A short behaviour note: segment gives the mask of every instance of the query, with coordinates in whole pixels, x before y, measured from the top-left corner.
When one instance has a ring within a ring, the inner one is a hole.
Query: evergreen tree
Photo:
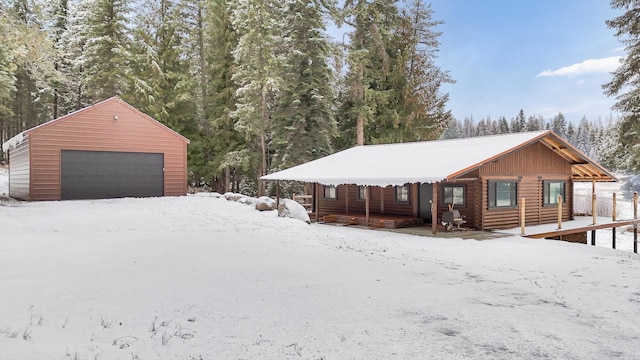
[[[594,149],[595,156],[593,156],[598,162],[607,168],[613,170],[619,170],[627,168],[629,164],[627,162],[629,158],[619,155],[624,153],[623,145],[620,140],[620,136],[621,132],[620,127],[624,124],[621,122],[615,122],[610,119],[602,130],[598,137],[598,141]]]
[[[211,133],[205,132],[205,136],[213,139],[210,151],[201,151],[201,161],[207,164],[206,168],[209,172],[204,176],[211,179],[214,189],[223,192],[231,190],[238,191],[239,174],[241,170],[248,170],[248,163],[243,162],[245,157],[241,151],[245,149],[243,136],[235,128],[231,114],[235,109],[235,95],[237,87],[233,79],[234,58],[232,52],[236,47],[238,42],[237,33],[232,25],[231,10],[225,0],[214,0],[209,2],[208,13],[209,27],[207,28],[205,37],[208,49],[216,49],[207,51],[208,75],[207,100],[204,105],[209,104],[205,111],[206,119],[211,125]],[[230,187],[230,182],[234,187]]]
[[[374,142],[376,134],[365,134],[365,128],[375,129],[376,114],[383,113],[386,121],[390,116],[392,121],[397,118],[397,114],[386,112],[384,108],[389,102],[390,94],[389,87],[386,78],[389,74],[391,63],[387,49],[392,37],[391,27],[397,24],[399,19],[396,4],[397,0],[347,0],[344,4],[342,20],[354,29],[348,34],[349,38],[347,59],[348,69],[345,82],[346,87],[345,98],[340,109],[339,124],[341,138],[338,142],[346,147],[355,144],[359,145]]]
[[[81,101],[86,105],[114,96],[120,96],[127,92],[127,76],[128,62],[130,58],[129,47],[128,18],[130,10],[128,0],[87,0],[87,7],[86,18],[84,18],[80,35],[86,40],[82,55],[82,63],[85,87],[86,100]]]
[[[442,133],[440,137],[440,139],[455,139],[460,137],[460,129],[459,122],[454,118],[453,118],[448,121],[448,125]]]
[[[442,94],[440,88],[444,83],[454,83],[448,72],[440,69],[435,63],[438,50],[440,33],[433,29],[444,22],[432,20],[433,12],[430,4],[425,6],[422,1],[417,0],[402,9],[397,27],[390,29],[396,36],[392,37],[389,58],[392,70],[388,76],[390,95],[386,113],[392,116],[385,116],[381,113],[376,123],[384,132],[377,137],[384,142],[399,142],[423,140],[438,138],[444,127],[452,115],[445,107],[448,100],[448,94]]]
[[[566,119],[562,113],[557,114],[552,120],[550,125],[550,129],[558,135],[564,138],[566,138],[567,128],[567,123]]]
[[[640,48],[640,0],[611,0],[612,9],[621,9],[625,13],[606,22],[609,28],[615,29],[615,34],[625,46],[626,56],[621,60],[621,64],[613,73],[613,79],[603,86],[605,94],[609,96],[617,96],[617,102],[612,108],[621,112],[622,116],[620,127],[620,140],[626,153],[629,157],[629,168],[635,171],[640,171]]]
[[[539,118],[532,115],[533,116],[529,116],[529,117],[526,124],[526,131],[536,131],[541,130],[545,127],[542,124],[541,117]]]
[[[182,36],[180,9],[173,0],[148,0],[141,3],[141,8],[135,22],[135,27],[131,49],[132,59],[128,76],[131,83],[128,88],[132,89],[124,95],[124,99],[134,104],[142,111],[176,131],[189,138],[198,135],[193,114],[194,104],[190,96],[194,92],[188,71],[188,65],[183,58],[181,50]]]
[[[281,79],[277,75],[281,73],[280,59],[276,55],[282,53],[281,33],[282,29],[277,20],[280,16],[278,2],[271,0],[240,0],[234,3],[232,16],[234,28],[238,31],[239,38],[237,46],[233,53],[236,65],[236,69],[233,78],[239,86],[236,92],[236,108],[231,114],[236,120],[236,128],[245,134],[247,142],[253,145],[259,157],[255,173],[258,178],[267,174],[269,163],[270,146],[273,130],[272,117],[280,90]],[[258,181],[258,194],[264,194],[264,182]]]
[[[73,103],[74,96],[72,84],[67,77],[68,71],[71,66],[65,42],[65,38],[68,34],[70,15],[69,0],[55,0],[50,2],[48,12],[50,25],[49,30],[49,34],[55,50],[54,57],[54,66],[56,73],[56,77],[52,82],[52,91],[53,95],[52,102],[52,117],[57,118],[74,110]]]
[[[274,130],[275,168],[284,168],[303,163],[331,153],[331,139],[335,136],[336,128],[332,112],[332,104],[333,96],[331,86],[332,72],[327,63],[330,53],[328,40],[324,34],[323,11],[321,2],[317,0],[289,0],[284,2],[282,11],[284,15],[284,29],[283,40],[286,44],[283,54],[282,82],[281,93],[274,116]]]
[[[510,130],[513,133],[517,133],[522,132],[526,130],[526,121],[524,113],[522,109],[521,109],[516,117],[512,119],[511,123]]]
[[[498,134],[505,134],[509,133],[509,125],[505,117],[503,116],[501,116],[498,120]]]

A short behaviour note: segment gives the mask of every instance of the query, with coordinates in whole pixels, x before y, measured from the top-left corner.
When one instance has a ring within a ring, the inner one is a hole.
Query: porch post
[[[525,230],[526,218],[525,220],[526,212],[526,202],[524,197],[522,197],[520,203],[520,214],[521,232],[521,236],[525,236]]]
[[[562,227],[562,197],[563,196],[559,195],[557,197],[557,201],[558,207],[557,205],[558,211],[558,229],[561,229]]]
[[[314,202],[315,212],[315,216],[316,224],[319,220],[319,185],[318,183],[314,183]]]
[[[366,210],[365,208],[366,214],[366,222],[368,227],[370,216],[370,186],[366,186],[365,189],[365,204]]]
[[[413,183],[412,185],[411,183],[411,197],[413,212],[413,217],[418,218],[419,216],[419,206],[418,201],[419,203],[418,185],[417,183]]]
[[[612,221],[616,222],[617,212],[616,214],[617,199],[617,195],[614,191],[612,201],[612,208],[613,206],[612,213]],[[616,249],[616,226],[612,227],[612,249]]]
[[[380,187],[380,208],[381,214],[384,214],[384,187]]]
[[[638,192],[634,192],[633,198],[634,205],[633,203],[634,209],[634,218],[637,222],[638,218]],[[638,240],[637,236],[638,226],[638,222],[634,223],[634,253],[638,253]]]
[[[279,180],[276,180],[276,208],[278,208],[280,204],[279,202],[280,196],[279,191],[280,187],[279,184]]]
[[[432,202],[431,207],[432,227],[432,234],[437,234],[438,212],[438,182],[434,182],[432,188]]]
[[[345,213],[348,214],[349,212],[349,185],[347,184],[348,185],[344,185],[345,189]],[[338,187],[337,185],[336,188],[336,196],[337,198]]]
[[[596,203],[597,199],[596,194],[594,191],[592,194],[592,209],[593,225],[596,225],[597,209]]]

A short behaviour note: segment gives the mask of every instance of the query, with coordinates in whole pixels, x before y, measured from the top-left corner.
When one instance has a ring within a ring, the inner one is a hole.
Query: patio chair
[[[445,227],[445,231],[466,231],[459,226],[467,222],[463,218],[458,210],[450,210],[452,211],[447,211],[443,213],[442,218],[442,223]],[[457,227],[454,229],[454,225]]]

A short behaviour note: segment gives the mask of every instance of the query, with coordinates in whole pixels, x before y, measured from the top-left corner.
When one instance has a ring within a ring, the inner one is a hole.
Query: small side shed
[[[9,196],[24,200],[61,200],[130,197],[177,196],[187,194],[187,147],[189,140],[118,98],[114,97],[22,132],[3,144],[3,151],[9,151]]]

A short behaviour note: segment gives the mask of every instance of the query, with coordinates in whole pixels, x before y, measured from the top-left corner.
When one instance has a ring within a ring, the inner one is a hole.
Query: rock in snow
[[[262,211],[266,211],[275,210],[276,208],[276,201],[266,196],[263,196],[258,198],[255,206],[256,210]]]
[[[289,199],[281,199],[280,204],[278,207],[278,217],[288,217],[298,219],[304,221],[309,224],[311,223],[309,216],[305,208],[299,203],[293,200]]]
[[[241,194],[230,192],[226,192],[224,195],[225,199],[229,201],[238,201],[245,196]]]

